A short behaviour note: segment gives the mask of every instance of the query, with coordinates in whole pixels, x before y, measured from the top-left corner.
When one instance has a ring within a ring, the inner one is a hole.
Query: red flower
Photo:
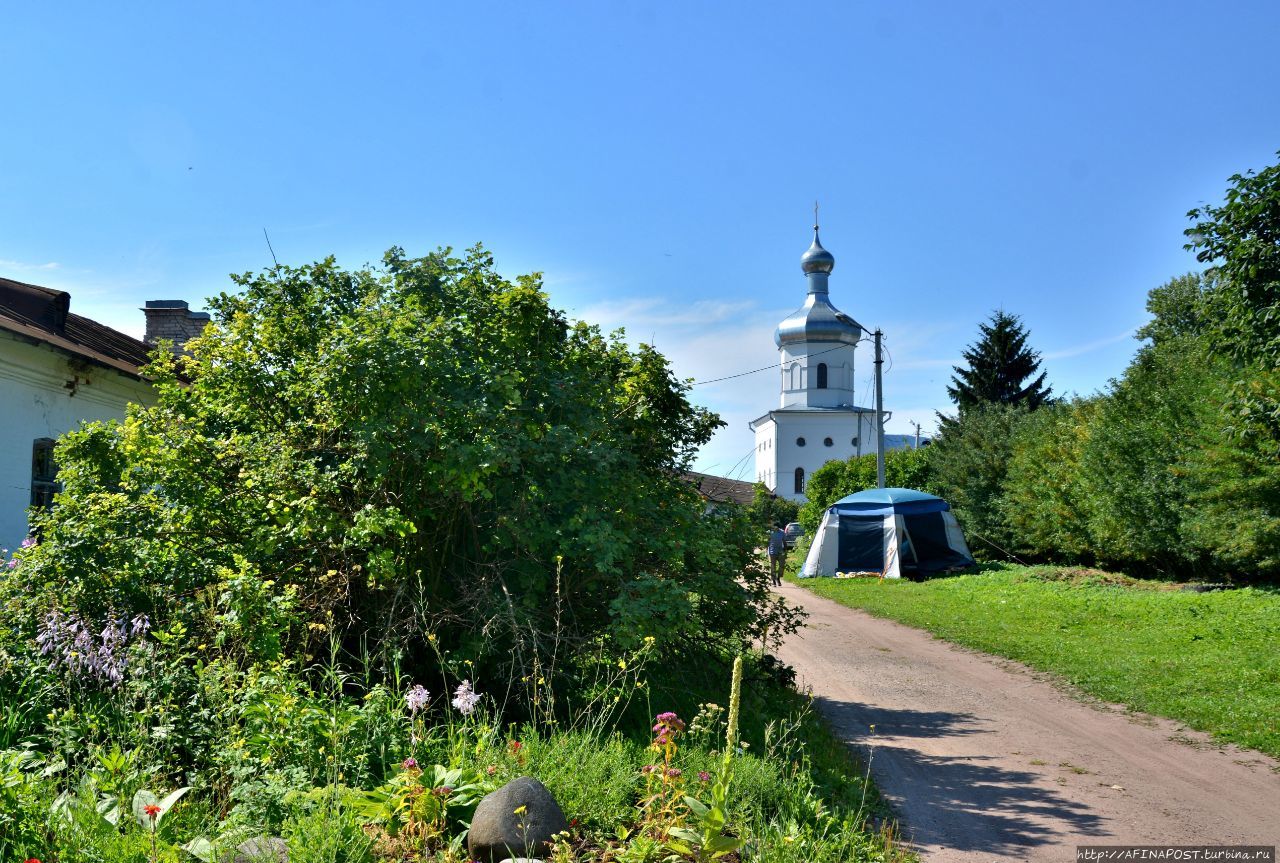
[[[41,863],[41,861],[36,858],[29,858],[24,862],[27,863]]]
[[[510,750],[513,754],[518,753],[521,749],[523,745],[520,741],[514,740],[510,742]]]
[[[154,822],[162,812],[162,808],[158,805],[152,804],[148,804],[143,807],[144,813]]]

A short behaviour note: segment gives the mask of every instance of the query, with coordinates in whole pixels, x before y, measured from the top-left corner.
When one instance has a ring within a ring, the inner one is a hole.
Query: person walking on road
[[[776,524],[769,535],[767,551],[769,559],[770,573],[773,586],[781,586],[781,576],[785,566],[786,552],[786,535],[781,525]]]

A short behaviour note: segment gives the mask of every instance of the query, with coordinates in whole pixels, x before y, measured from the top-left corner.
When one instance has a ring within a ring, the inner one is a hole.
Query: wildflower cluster
[[[716,748],[715,744],[721,736],[725,721],[725,708],[715,703],[709,702],[700,704],[698,712],[690,722],[688,728],[687,735],[690,740]]]
[[[470,716],[475,710],[482,696],[474,690],[470,680],[463,680],[456,690],[454,698],[451,703],[463,716]]]
[[[655,746],[662,748],[673,742],[677,736],[685,730],[687,724],[672,712],[665,712],[657,715],[655,724],[652,729],[655,734]]]
[[[685,730],[687,724],[672,712],[665,712],[657,715],[652,729],[655,736],[650,748],[663,756],[661,763],[643,765],[641,772],[645,779],[646,794],[640,805],[645,813],[645,819],[654,833],[654,838],[665,841],[671,829],[683,824],[687,808],[684,803],[683,771],[673,763],[678,749],[677,739]]]
[[[108,619],[101,630],[73,613],[68,616],[56,610],[47,615],[40,628],[36,639],[40,655],[47,657],[51,667],[56,670],[62,668],[71,676],[116,688],[123,682],[128,665],[127,645],[131,642],[144,637],[150,630],[150,619],[144,614],[135,615],[130,621],[123,618],[113,621]]]
[[[409,710],[411,715],[416,716],[417,713],[424,709],[429,701],[430,695],[428,691],[422,685],[418,684],[412,687],[405,695],[406,705]]]

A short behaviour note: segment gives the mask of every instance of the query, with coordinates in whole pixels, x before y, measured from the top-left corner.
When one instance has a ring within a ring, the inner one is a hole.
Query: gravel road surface
[[[809,612],[808,626],[786,642],[778,655],[797,670],[798,684],[812,688],[819,709],[870,764],[877,784],[900,816],[902,831],[929,863],[1011,860],[1068,862],[1074,860],[1077,844],[1280,845],[1280,762],[1254,751],[1220,746],[1175,722],[1093,702],[1025,666],[948,644],[921,631],[850,609],[786,583],[776,591]]]

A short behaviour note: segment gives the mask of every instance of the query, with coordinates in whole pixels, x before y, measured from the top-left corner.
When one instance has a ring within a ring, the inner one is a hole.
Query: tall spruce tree
[[[1044,385],[1046,373],[1042,372],[1027,384],[1040,367],[1040,355],[1026,345],[1028,334],[1018,316],[998,310],[993,313],[989,322],[980,324],[980,339],[962,353],[968,368],[956,367],[947,392],[961,413],[971,407],[998,404],[1020,406],[1033,410],[1051,399],[1052,390]]]

